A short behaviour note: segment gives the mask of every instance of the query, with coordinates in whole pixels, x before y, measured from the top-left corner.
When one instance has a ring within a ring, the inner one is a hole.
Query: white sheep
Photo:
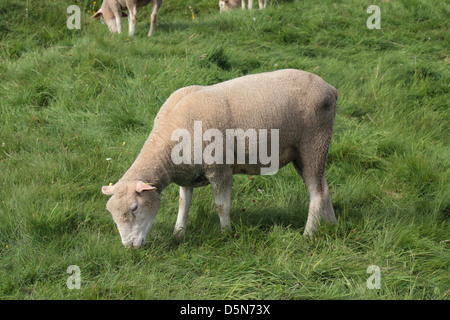
[[[162,0],[103,0],[101,7],[91,18],[95,19],[100,18],[102,22],[106,24],[112,33],[121,33],[122,27],[122,17],[127,17],[128,15],[122,11],[128,8],[129,14],[129,36],[133,36],[135,32],[135,28],[137,21],[137,8],[148,5],[152,1],[153,3],[152,11],[150,19],[150,28],[148,36],[152,36],[157,17],[157,12],[162,2]]]
[[[325,176],[325,166],[335,118],[337,90],[318,76],[301,70],[287,69],[245,76],[209,86],[189,86],[175,91],[162,106],[155,119],[153,129],[133,164],[116,184],[102,187],[102,193],[111,196],[106,205],[117,225],[124,245],[138,247],[143,244],[160,206],[160,194],[172,181],[180,186],[179,209],[174,233],[183,237],[194,188],[211,184],[222,230],[231,228],[230,211],[233,174],[260,174],[268,162],[263,160],[264,151],[270,145],[272,157],[276,158],[275,170],[291,162],[304,181],[310,197],[308,216],[304,234],[311,235],[317,227],[321,217],[330,222],[336,221]],[[251,160],[255,149],[249,133],[259,130],[261,135],[265,129],[278,134],[266,136],[266,144],[259,142],[259,158],[257,162]],[[242,144],[245,162],[240,159],[239,141],[234,149],[235,136],[228,140],[229,131],[245,130]],[[182,162],[178,159],[182,136],[184,144],[194,148],[183,151]],[[209,152],[216,161],[199,160],[203,149],[203,157]],[[186,142],[183,133],[188,135]]]
[[[240,7],[245,10],[245,0],[219,0],[219,5],[220,11],[228,11]],[[259,9],[261,9],[266,8],[267,2],[267,0],[258,0],[259,5]],[[248,9],[251,10],[253,6],[253,0],[248,0]]]

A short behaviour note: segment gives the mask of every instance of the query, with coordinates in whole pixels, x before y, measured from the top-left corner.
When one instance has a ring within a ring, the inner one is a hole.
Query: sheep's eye
[[[138,204],[136,203],[135,203],[131,205],[130,209],[132,214],[135,214],[138,208]]]

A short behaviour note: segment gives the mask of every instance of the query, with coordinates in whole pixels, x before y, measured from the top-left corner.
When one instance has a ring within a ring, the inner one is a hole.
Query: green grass
[[[95,8],[91,1],[0,1],[0,299],[448,299],[450,287],[449,84],[449,34],[450,8],[447,1],[404,0],[398,1],[315,0],[273,1],[266,10],[241,11],[219,14],[216,1],[163,0],[154,37],[147,38],[150,8],[141,9],[136,36],[110,35],[106,27],[89,18]],[[172,92],[185,85],[214,83],[246,74],[293,67],[316,73],[339,90],[338,108],[327,168],[327,176],[338,221],[336,225],[323,225],[312,240],[301,236],[307,218],[308,196],[292,165],[281,169],[276,176],[236,176],[232,201],[232,234],[221,234],[210,187],[195,190],[185,239],[180,242],[172,237],[178,202],[178,187],[172,184],[163,192],[161,208],[143,249],[129,251],[122,246],[116,227],[105,208],[107,198],[100,193],[101,186],[118,180],[135,158],[151,130],[155,113]],[[80,31],[66,29],[66,6],[77,3],[82,12]],[[368,30],[366,8],[373,3],[381,8],[381,30]],[[68,290],[66,268],[72,264],[81,268],[81,290]],[[371,290],[366,286],[368,265],[378,265],[381,270],[381,288]]]

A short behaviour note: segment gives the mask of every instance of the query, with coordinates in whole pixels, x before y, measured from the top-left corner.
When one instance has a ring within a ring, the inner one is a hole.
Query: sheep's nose
[[[127,248],[128,248],[132,247],[133,243],[132,241],[122,241],[123,245]]]
[[[145,238],[140,240],[139,239],[139,243],[137,247],[143,247],[145,243]]]
[[[127,248],[134,247],[134,248],[138,248],[144,245],[145,243],[145,239],[143,238],[133,238],[130,240],[126,241],[122,241],[123,245]]]
[[[145,243],[145,239],[143,238],[139,239],[133,239],[133,246],[136,248],[142,247]]]

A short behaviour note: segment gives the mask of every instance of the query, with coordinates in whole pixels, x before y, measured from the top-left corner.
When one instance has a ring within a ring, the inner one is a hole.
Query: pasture
[[[127,37],[125,20],[122,34],[112,34],[99,22],[89,18],[101,4],[90,0],[32,1],[28,0],[0,1],[0,299],[216,299],[450,299],[450,249],[449,46],[450,7],[447,1],[403,0],[339,1],[309,0],[270,1],[265,10],[237,10],[220,14],[217,0],[163,0],[153,37],[147,38],[151,6],[140,9],[135,37]],[[272,176],[235,176],[231,212],[233,232],[222,234],[210,186],[195,189],[185,237],[180,241],[172,236],[178,208],[178,186],[172,184],[162,194],[161,208],[142,250],[124,249],[114,222],[104,207],[108,198],[101,193],[101,186],[116,182],[133,162],[150,132],[156,112],[174,90],[191,84],[208,85],[243,75],[286,68],[297,68],[317,74],[339,91],[336,118],[326,172],[338,224],[323,224],[313,238],[302,237],[307,216],[308,198],[304,185],[291,164]],[[67,6],[76,4],[81,10],[81,29],[67,28]],[[381,29],[367,28],[368,8],[372,3],[380,7]],[[68,289],[68,266],[78,266],[81,278],[80,289]],[[368,266],[378,266],[379,289],[370,286]]]

